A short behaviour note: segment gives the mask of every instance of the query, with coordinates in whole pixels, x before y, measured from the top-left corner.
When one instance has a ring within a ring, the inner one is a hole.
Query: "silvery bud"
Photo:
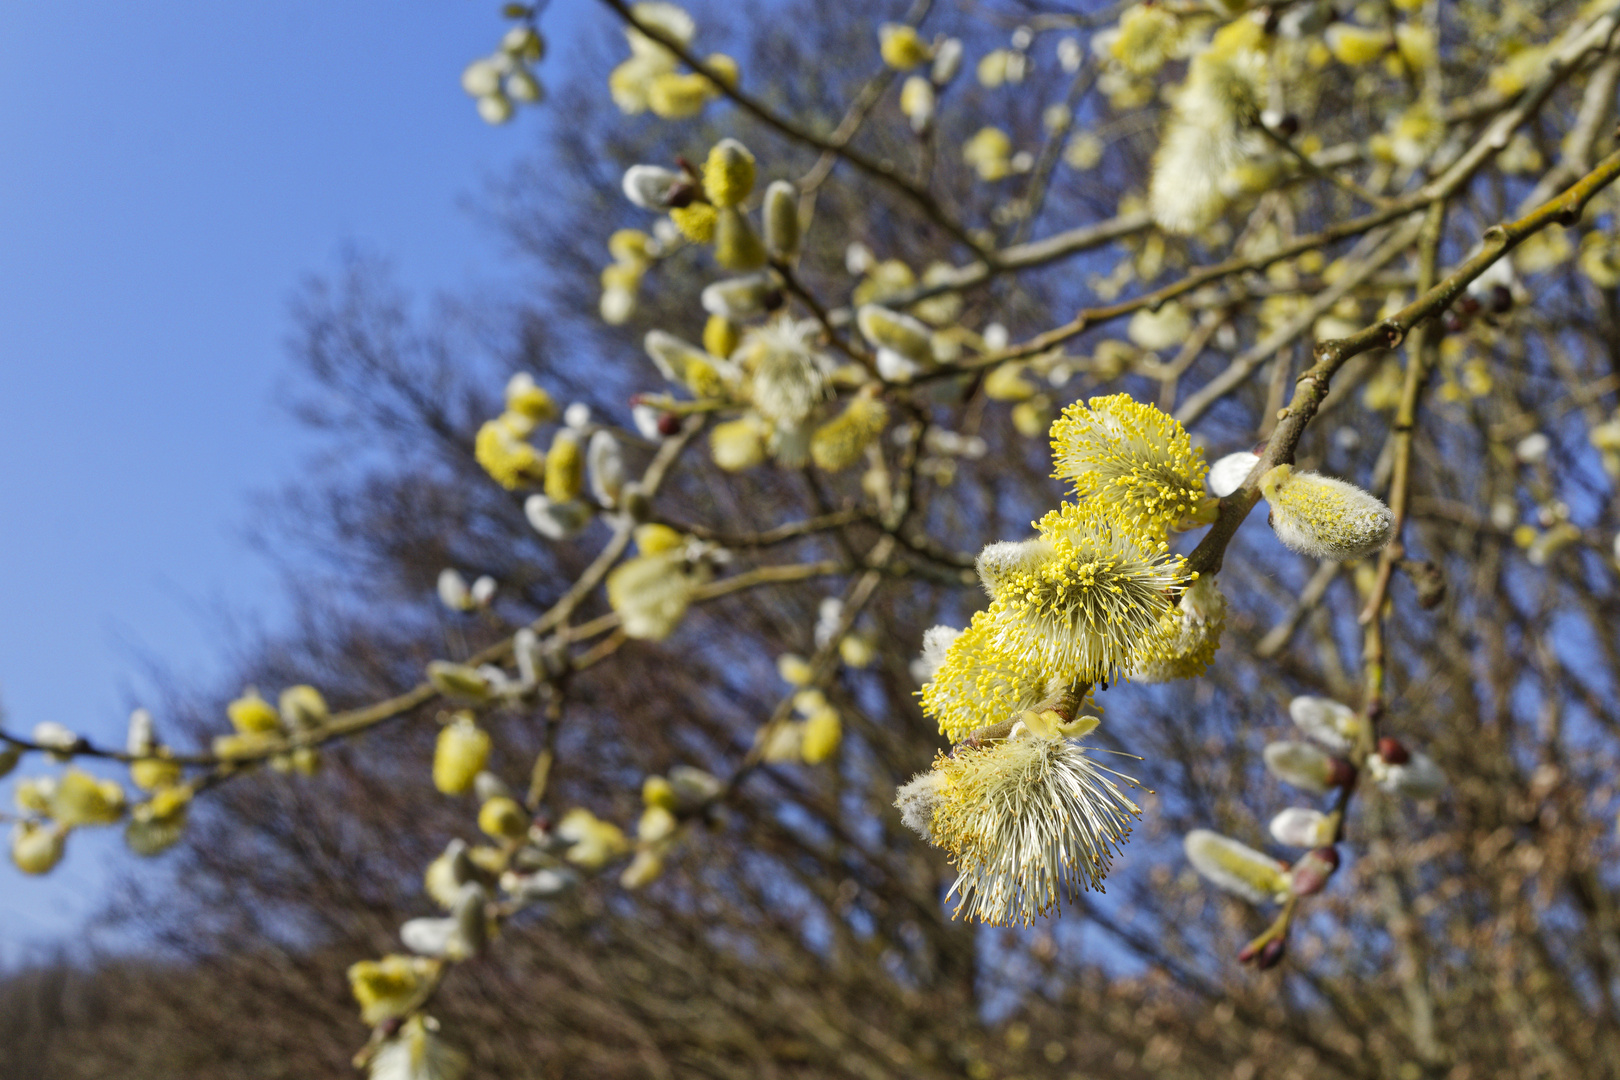
[[[446,568],[441,571],[437,581],[437,592],[442,604],[452,611],[464,612],[470,610],[473,605],[469,587],[464,577],[455,568]]]
[[[627,170],[622,181],[622,190],[629,201],[643,209],[661,211],[670,208],[672,198],[677,190],[689,184],[689,179],[682,174],[662,167],[648,165],[634,165]]]
[[[130,715],[126,744],[127,752],[132,755],[143,756],[153,753],[156,747],[155,730],[152,714],[147,709],[137,708]]]
[[[705,311],[716,314],[735,322],[743,321],[763,315],[781,303],[781,294],[769,274],[754,274],[712,283],[701,292],[701,303]]]
[[[857,313],[857,324],[863,336],[876,347],[890,349],[917,363],[930,363],[933,359],[932,332],[925,324],[913,317],[876,304],[861,305]]]
[[[486,608],[492,603],[498,588],[496,581],[490,575],[482,575],[474,581],[469,593],[469,597],[473,606],[481,609]]]
[[[586,504],[578,500],[555,502],[541,494],[530,495],[525,502],[525,516],[533,528],[547,539],[556,540],[566,539],[584,529],[591,520],[591,510]]]
[[[1286,846],[1301,848],[1314,848],[1332,844],[1334,837],[1334,828],[1330,818],[1318,810],[1300,807],[1292,807],[1282,811],[1274,817],[1270,824],[1270,833],[1277,842]]]
[[[953,37],[943,40],[936,48],[934,58],[930,73],[930,79],[937,86],[944,86],[953,80],[960,71],[964,53],[964,46],[960,39]]]
[[[1184,849],[1189,861],[1200,875],[1219,887],[1253,903],[1260,904],[1286,896],[1290,891],[1290,884],[1283,864],[1239,842],[1209,830],[1197,829],[1188,833],[1184,841]]]
[[[623,455],[618,440],[607,430],[598,430],[591,436],[587,451],[587,474],[591,491],[598,501],[610,507],[617,504],[625,479]]]
[[[766,249],[773,258],[784,260],[790,259],[798,253],[800,241],[800,228],[797,191],[790,181],[778,180],[771,183],[765,191],[763,206],[763,218]]]
[[[1366,763],[1369,771],[1382,790],[1417,800],[1424,800],[1436,797],[1443,791],[1446,781],[1445,775],[1430,757],[1420,752],[1410,751],[1408,760],[1398,764],[1390,762],[1378,754],[1371,756]]]
[[[1330,699],[1304,695],[1293,698],[1289,705],[1290,715],[1301,732],[1328,749],[1340,754],[1347,752],[1360,732],[1361,720],[1355,711],[1344,705]]]
[[[1356,769],[1347,762],[1331,756],[1321,749],[1309,743],[1285,741],[1270,743],[1264,748],[1263,757],[1268,770],[1281,781],[1302,790],[1322,794],[1334,787],[1348,786],[1354,779]]]
[[[1213,463],[1208,471],[1207,482],[1211,493],[1218,497],[1225,497],[1238,489],[1260,460],[1258,455],[1245,451],[1227,455]]]

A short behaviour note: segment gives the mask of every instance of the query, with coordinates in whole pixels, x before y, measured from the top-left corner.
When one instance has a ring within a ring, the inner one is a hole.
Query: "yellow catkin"
[[[1160,5],[1138,4],[1127,10],[1120,20],[1119,31],[1110,48],[1111,55],[1134,75],[1153,75],[1175,54],[1183,39],[1182,26],[1177,16]]]
[[[1170,554],[1164,541],[1154,541],[1090,505],[1065,504],[1036,524],[1041,536],[1050,546],[1051,556],[1031,568],[1008,573],[997,589],[989,611],[988,633],[995,646],[1015,662],[1046,670],[1050,675],[1073,681],[1101,682],[1162,657],[1163,639],[1155,630],[1171,606],[1170,597],[1193,580],[1182,556]]]
[[[694,203],[688,206],[672,208],[669,212],[670,217],[685,238],[693,243],[706,244],[713,240],[717,221],[717,213],[714,207],[706,203]]]
[[[1130,678],[1147,682],[1162,682],[1202,675],[1218,650],[1227,606],[1212,577],[1203,576],[1184,592],[1177,606],[1165,615],[1159,630],[1163,643],[1158,659],[1150,661],[1132,673]]]
[[[463,793],[470,789],[476,776],[483,768],[489,756],[491,745],[490,736],[476,725],[470,713],[461,713],[441,730],[437,740],[432,770],[435,787],[443,794],[451,795]]]
[[[708,317],[703,330],[702,341],[705,350],[712,355],[723,359],[729,357],[736,348],[740,340],[740,333],[734,324],[723,316],[715,314]]]
[[[279,731],[281,724],[280,713],[255,691],[250,691],[227,705],[227,716],[240,734],[261,734]]]
[[[1139,404],[1123,393],[1070,404],[1052,425],[1051,436],[1056,477],[1071,482],[1077,500],[1098,500],[1145,537],[1161,538],[1170,527],[1192,514],[1201,500],[1207,469],[1201,449],[1192,448],[1188,433],[1173,417],[1150,405]]]
[[[564,428],[557,433],[545,460],[543,488],[546,498],[555,503],[565,503],[577,498],[583,489],[584,479],[584,455],[579,437],[573,430]]]
[[[893,23],[880,24],[878,32],[881,57],[888,66],[899,71],[909,70],[927,61],[931,55],[931,50],[922,40],[915,28],[907,24]]]
[[[950,755],[939,755],[933,769],[940,776],[929,827],[932,840],[947,852],[961,874],[951,891],[961,898],[955,914],[997,925],[1027,925],[1039,916],[1061,910],[1062,898],[1085,889],[1100,889],[1114,856],[1123,846],[1140,811],[1110,776],[1118,776],[1092,762],[1083,748],[1068,739],[1015,731],[1014,736],[979,747],[959,747]]]
[[[541,480],[544,475],[544,462],[538,450],[515,434],[504,418],[497,418],[482,424],[475,440],[475,458],[490,476],[505,488],[512,490]]]
[[[840,415],[817,428],[811,438],[810,451],[812,459],[819,468],[834,473],[859,463],[870,443],[884,430],[888,420],[888,409],[882,401],[865,395],[854,397]]]
[[[368,1024],[374,1025],[408,1014],[440,965],[438,960],[392,954],[377,960],[360,961],[350,966],[347,975],[354,998],[361,1007],[361,1019]]]
[[[653,77],[647,88],[647,105],[654,114],[665,119],[683,119],[697,115],[715,94],[714,86],[705,76],[695,73],[682,73],[666,72]]]
[[[754,185],[756,176],[756,163],[753,154],[739,141],[728,138],[722,140],[711,149],[703,169],[703,188],[710,202],[717,208],[735,207],[748,197]]]
[[[510,379],[505,390],[505,400],[508,411],[525,417],[534,423],[544,423],[556,415],[556,406],[550,395],[536,384],[532,376],[525,372],[519,372]]]
[[[741,271],[757,269],[765,264],[767,255],[764,245],[746,216],[736,207],[725,207],[718,212],[714,236],[714,248],[715,260],[724,270]]]
[[[1393,532],[1393,512],[1381,500],[1348,482],[1309,472],[1297,472],[1287,465],[1278,465],[1261,479],[1261,491],[1270,506],[1270,524],[1283,545],[1314,558],[1347,561],[1368,556],[1387,544]]]
[[[1063,687],[1059,681],[1049,679],[1041,667],[1019,663],[996,648],[992,639],[991,614],[981,610],[948,648],[939,669],[919,693],[923,712],[938,723],[942,735],[957,743],[978,729],[995,725],[1044,701]]]

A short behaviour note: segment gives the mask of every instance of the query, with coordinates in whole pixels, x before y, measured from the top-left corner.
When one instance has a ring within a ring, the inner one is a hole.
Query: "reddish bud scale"
[[[1388,736],[1378,739],[1377,749],[1379,756],[1387,765],[1400,765],[1408,763],[1411,758],[1410,751],[1398,740]]]
[[[1356,767],[1346,760],[1334,757],[1331,761],[1331,769],[1328,783],[1330,787],[1350,788],[1354,786],[1357,775]]]
[[[657,422],[657,429],[660,434],[667,437],[677,434],[680,429],[680,418],[674,414],[666,412],[660,415]]]
[[[1260,951],[1257,963],[1257,967],[1262,970],[1267,970],[1278,965],[1286,954],[1286,941],[1281,937],[1277,937],[1268,942]]]

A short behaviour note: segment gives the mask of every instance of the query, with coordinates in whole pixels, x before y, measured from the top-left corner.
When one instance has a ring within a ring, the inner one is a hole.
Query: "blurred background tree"
[[[552,85],[521,34],[546,15],[518,6],[494,92],[469,73],[484,118],[537,126],[536,157],[489,195],[488,214],[543,271],[543,287],[509,310],[447,303],[424,313],[365,258],[308,287],[297,309],[298,414],[330,451],[258,515],[266,551],[311,553],[321,571],[299,570],[297,629],[265,639],[226,692],[185,685],[152,707],[165,740],[207,748],[240,686],[314,685],[350,734],[322,743],[318,772],[228,766],[199,751],[179,842],[120,892],[109,915],[146,949],[13,973],[0,988],[0,1073],[44,1077],[342,1076],[366,1041],[344,970],[401,949],[400,924],[439,913],[422,876],[453,838],[478,843],[479,799],[435,791],[431,765],[448,704],[420,679],[430,661],[507,656],[515,629],[546,619],[545,691],[478,708],[494,747],[486,769],[531,803],[548,834],[576,806],[635,835],[647,780],[687,766],[736,782],[684,823],[653,880],[618,884],[630,851],[565,894],[503,909],[498,937],[434,983],[430,1012],[477,1076],[748,1077],[1590,1077],[1620,1073],[1614,815],[1620,664],[1616,585],[1620,249],[1612,194],[1617,10],[1608,3],[1322,5],[931,3],[862,11],[804,0],[751,11],[693,3],[692,55],[735,58],[736,90],[698,79],[693,116],[624,115],[625,18],[678,28],[666,10],[605,4],[594,37],[547,43],[596,77]],[[1144,815],[1107,884],[1031,927],[988,927],[952,918],[950,865],[899,823],[894,790],[948,745],[917,705],[914,659],[930,625],[961,626],[982,603],[973,557],[1058,505],[1046,427],[1067,403],[1121,390],[1177,415],[1212,459],[1254,446],[1366,486],[1405,514],[1397,551],[1347,564],[1298,557],[1229,506],[1211,532],[1227,610],[1220,652],[1202,678],[1108,686],[1097,743],[1125,754]],[[855,468],[716,467],[693,395],[664,387],[642,344],[654,329],[710,345],[701,290],[731,273],[622,195],[628,166],[702,161],[727,136],[753,152],[760,179],[795,181],[805,239],[772,298],[881,376],[891,426]],[[617,630],[596,557],[630,532],[608,512],[560,542],[537,534],[524,500],[481,468],[474,444],[518,371],[617,432],[633,478],[652,461],[673,463],[643,515],[732,555],[667,641],[630,640]],[[1287,959],[1263,972],[1234,958],[1272,920],[1199,881],[1182,854],[1182,836],[1203,827],[1276,851],[1264,825],[1289,798],[1261,760],[1300,694],[1335,699],[1437,764],[1450,781],[1437,799],[1410,802],[1365,781],[1348,810],[1340,871],[1291,918]],[[1188,70],[1237,35],[1268,58],[1264,109],[1236,121],[1219,190],[1175,199],[1203,182],[1164,136],[1194,119]],[[755,749],[793,715],[790,655],[810,658],[843,740],[816,765]],[[930,323],[936,367],[883,372],[846,312],[876,300]],[[1591,178],[1574,212],[1512,233],[1515,250],[1456,278],[1491,229]],[[450,612],[433,595],[446,568],[499,584],[493,603]],[[636,430],[627,401],[649,394],[658,430]],[[817,640],[826,600],[844,600],[843,625]],[[546,100],[529,106],[513,71],[533,71]],[[61,772],[30,753],[24,774]]]

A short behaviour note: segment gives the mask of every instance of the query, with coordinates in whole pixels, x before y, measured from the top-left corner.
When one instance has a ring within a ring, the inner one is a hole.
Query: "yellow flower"
[[[1154,75],[1178,51],[1183,39],[1182,25],[1178,17],[1160,5],[1136,4],[1126,11],[1120,20],[1118,33],[1108,51],[1133,75]]]
[[[509,490],[539,481],[544,476],[544,461],[536,449],[515,432],[504,416],[486,422],[480,428],[475,441],[475,458],[490,476]]]
[[[58,823],[66,827],[112,824],[121,819],[125,809],[125,792],[115,780],[100,780],[81,770],[69,768],[57,781],[50,803],[50,816]]]
[[[829,472],[836,472],[858,463],[868,447],[883,431],[888,421],[888,410],[882,401],[863,394],[853,398],[840,415],[817,428],[811,437],[810,450],[812,459],[819,468]]]
[[[729,357],[739,344],[740,336],[735,324],[721,315],[711,314],[706,321],[702,337],[704,349],[711,355],[722,359]]]
[[[681,119],[696,116],[716,93],[713,84],[702,74],[666,72],[654,76],[647,88],[646,102],[652,112],[664,119]]]
[[[139,759],[130,764],[131,779],[135,786],[144,791],[151,791],[177,783],[181,779],[182,771],[178,763],[161,756],[154,756]]]
[[[579,865],[594,869],[626,853],[630,845],[623,832],[611,823],[601,821],[585,808],[574,808],[566,813],[556,828],[557,836],[572,843],[566,854],[566,859]]]
[[[710,150],[703,169],[703,188],[710,202],[718,209],[736,206],[746,199],[754,186],[756,175],[756,162],[753,154],[738,140],[726,137]]]
[[[13,862],[22,872],[34,875],[41,875],[49,872],[62,858],[68,829],[60,825],[50,825],[24,821],[16,824],[13,829],[11,854]]]
[[[991,625],[993,618],[987,610],[976,613],[968,628],[956,636],[945,651],[943,660],[919,694],[923,712],[938,723],[942,734],[956,743],[975,731],[998,723],[1040,704],[1062,691],[1066,685],[1061,679],[1052,679],[1039,667],[1017,663],[993,645]]]
[[[1037,523],[1043,541],[1050,546],[1050,555],[1027,567],[1018,567],[998,581],[986,631],[996,648],[1016,663],[1029,665],[1070,681],[1099,682],[1161,657],[1164,643],[1154,631],[1170,606],[1169,594],[1191,582],[1182,556],[1167,553],[1165,543],[1148,539],[1094,508],[1066,504]]]
[[[988,182],[1002,179],[1011,172],[1012,143],[1008,135],[997,127],[987,126],[978,131],[963,144],[962,160],[977,172],[980,179]]]
[[[463,793],[471,788],[475,777],[483,768],[489,756],[491,745],[490,736],[476,725],[471,713],[461,712],[440,731],[436,744],[432,770],[435,787],[443,794],[451,795]]]
[[[543,423],[556,416],[556,407],[550,395],[535,383],[533,376],[526,372],[518,372],[511,377],[505,389],[506,408],[510,412],[526,417],[534,423]],[[629,232],[634,230],[621,230],[621,232]],[[615,239],[621,234],[615,233]],[[613,245],[610,239],[610,250]]]
[[[607,577],[606,588],[611,608],[620,615],[622,628],[628,637],[645,640],[662,640],[672,633],[684,614],[697,587],[709,579],[711,572],[706,562],[689,563],[683,550],[671,550],[636,557],[619,565]]]
[[[710,432],[710,448],[715,464],[728,471],[739,471],[759,465],[766,459],[765,437],[769,433],[758,417],[750,414],[737,419],[716,425]]]
[[[483,832],[497,840],[522,839],[528,832],[530,818],[521,805],[508,796],[496,796],[485,801],[478,814],[478,825]]]
[[[1061,910],[1062,895],[1100,887],[1114,856],[1122,847],[1140,810],[1110,777],[1120,775],[1095,764],[1080,745],[1065,737],[1044,735],[1016,726],[1011,737],[980,747],[961,747],[936,759],[933,770],[940,775],[929,826],[931,840],[949,854],[960,875],[951,892],[961,897],[956,913],[996,925],[1027,925],[1040,915]]]
[[[814,765],[826,760],[838,747],[842,734],[841,719],[836,710],[826,707],[815,712],[805,722],[800,752],[805,763]]]
[[[929,60],[931,56],[931,50],[922,40],[914,27],[906,24],[884,23],[879,26],[880,55],[888,66],[899,71],[905,71]]]
[[[227,705],[227,715],[238,732],[244,735],[274,733],[281,729],[280,713],[255,691],[251,690],[238,699],[234,700]]]
[[[716,263],[724,269],[738,271],[757,269],[765,264],[767,256],[764,245],[744,214],[737,207],[725,207],[718,212],[713,240]]]
[[[347,971],[352,993],[361,1007],[361,1018],[367,1024],[376,1025],[390,1019],[406,1016],[418,1003],[440,968],[440,962],[434,959],[391,954],[379,960],[364,960],[351,965]]]
[[[1207,470],[1201,449],[1194,449],[1182,424],[1157,408],[1135,402],[1128,395],[1119,394],[1071,404],[1052,425],[1051,434],[1056,477],[1071,482],[1077,499],[1099,501],[1147,537],[1161,538],[1167,529],[1192,514],[1201,500]]]
[[[568,502],[578,497],[583,488],[584,480],[584,457],[578,434],[571,429],[563,428],[557,432],[545,460],[543,491],[547,498],[558,503]]]
[[[714,237],[718,215],[714,207],[706,203],[695,202],[687,206],[672,208],[669,212],[669,216],[685,238],[692,242],[702,244],[710,243]]]
[[[1202,675],[1218,650],[1227,605],[1212,577],[1202,576],[1184,592],[1177,606],[1165,616],[1159,631],[1163,638],[1162,651],[1157,659],[1149,661],[1132,672],[1131,678],[1147,682],[1161,682]]]
[[[1324,35],[1325,42],[1335,58],[1346,65],[1357,66],[1369,63],[1381,57],[1392,43],[1391,32],[1381,29],[1369,29],[1342,22],[1336,22],[1328,27]]]

